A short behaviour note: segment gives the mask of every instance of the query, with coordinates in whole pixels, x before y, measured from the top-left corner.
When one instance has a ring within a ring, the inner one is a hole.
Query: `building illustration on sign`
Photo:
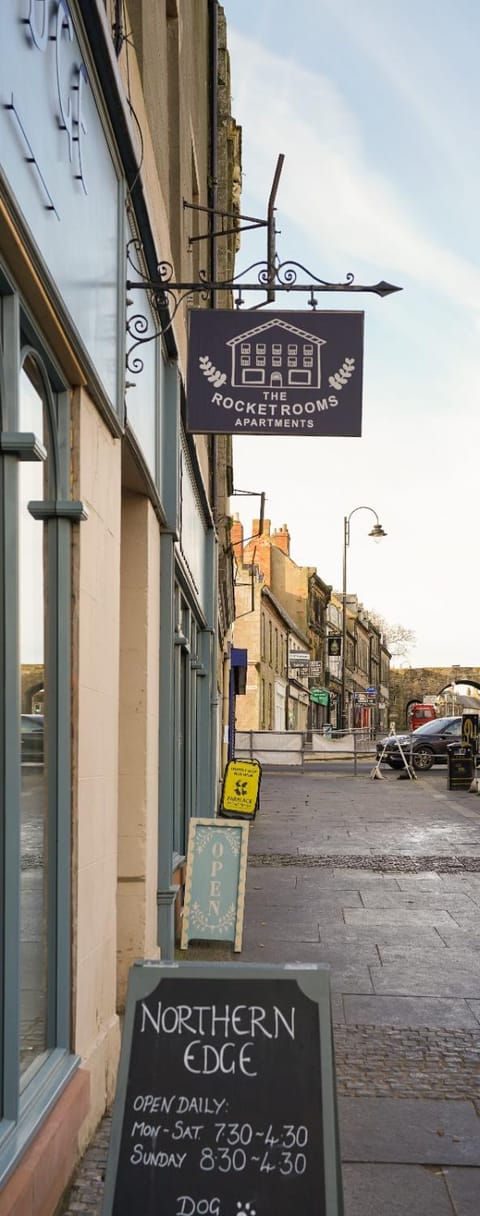
[[[231,383],[233,387],[262,386],[273,388],[296,387],[315,389],[321,388],[321,347],[325,344],[325,340],[279,318],[274,318],[226,342],[232,348],[232,362]]]

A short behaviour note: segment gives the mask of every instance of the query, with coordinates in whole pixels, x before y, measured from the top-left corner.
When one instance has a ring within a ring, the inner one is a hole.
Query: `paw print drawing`
[[[237,1202],[237,1212],[236,1216],[256,1216],[256,1211],[247,1200],[245,1203]]]

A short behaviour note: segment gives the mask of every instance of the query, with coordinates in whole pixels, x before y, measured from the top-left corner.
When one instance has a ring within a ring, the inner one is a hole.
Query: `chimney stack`
[[[270,536],[271,522],[270,520],[266,519],[263,520],[263,528],[262,533],[259,533],[260,524],[260,520],[257,518],[252,521],[252,535],[255,539],[260,536]]]
[[[288,529],[288,527],[285,523],[281,528],[275,530],[272,537],[272,543],[287,556],[290,556],[290,535]]]

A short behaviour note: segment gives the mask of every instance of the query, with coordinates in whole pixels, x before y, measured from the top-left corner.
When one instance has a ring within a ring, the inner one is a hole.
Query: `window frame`
[[[87,517],[81,504],[70,501],[70,389],[19,296],[0,268],[0,507],[1,513],[0,566],[4,588],[0,613],[0,644],[4,657],[5,680],[0,692],[0,866],[5,895],[0,917],[0,1185],[4,1183],[81,1061],[71,1050],[71,624],[71,521]],[[49,847],[47,882],[47,1048],[22,1075],[20,1067],[20,774],[21,770],[20,701],[21,658],[18,607],[18,461],[44,459],[43,445],[19,430],[21,369],[28,354],[34,359],[45,390],[45,409],[48,419],[49,461],[48,497],[27,507],[45,530],[48,596],[49,703],[47,816]]]

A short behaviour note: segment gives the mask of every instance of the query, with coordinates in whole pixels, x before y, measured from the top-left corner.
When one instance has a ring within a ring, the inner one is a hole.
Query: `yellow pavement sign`
[[[259,789],[261,777],[261,767],[258,761],[230,760],[227,765],[225,770],[219,814],[223,817],[246,818],[251,819],[255,817],[259,802]]]

